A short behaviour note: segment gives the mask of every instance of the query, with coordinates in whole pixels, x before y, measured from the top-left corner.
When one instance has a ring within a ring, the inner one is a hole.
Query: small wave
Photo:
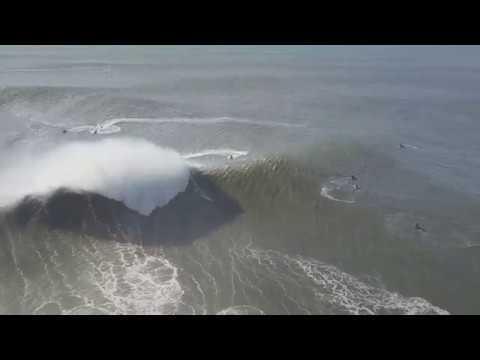
[[[75,191],[93,192],[124,203],[128,207],[148,216],[155,208],[164,205],[180,192],[184,191],[188,183],[190,174],[188,165],[180,155],[172,150],[162,148],[145,141],[129,139],[107,139],[97,142],[77,142],[64,145],[42,154],[24,156],[15,165],[3,170],[0,176],[0,206],[14,205],[28,195],[39,196],[46,196],[63,187]]]
[[[279,122],[265,121],[257,121],[246,119],[227,117],[203,118],[194,118],[179,117],[175,118],[118,118],[105,121],[95,125],[87,125],[77,126],[69,129],[70,132],[82,132],[86,131],[97,134],[110,134],[119,132],[122,130],[119,124],[126,123],[137,123],[158,124],[171,123],[201,125],[208,125],[224,123],[235,123],[248,124],[262,126],[272,126],[295,127],[304,127],[304,125]]]

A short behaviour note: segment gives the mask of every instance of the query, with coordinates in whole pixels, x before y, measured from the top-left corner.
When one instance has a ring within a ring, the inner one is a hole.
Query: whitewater
[[[148,215],[157,207],[161,207],[186,188],[189,178],[189,167],[182,157],[175,151],[163,148],[143,140],[124,138],[102,139],[97,142],[72,142],[41,154],[20,154],[16,163],[0,173],[0,206],[13,206],[27,196],[35,196],[47,198],[53,191],[64,188],[72,191],[97,193],[120,202],[144,215]]]

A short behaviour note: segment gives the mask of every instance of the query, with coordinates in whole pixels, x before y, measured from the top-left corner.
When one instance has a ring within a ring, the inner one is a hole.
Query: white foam
[[[23,154],[14,165],[0,171],[0,206],[13,205],[28,195],[47,195],[61,187],[65,187],[75,191],[83,191],[94,192],[119,201],[142,214],[148,215],[157,207],[164,205],[178,193],[185,190],[189,179],[189,168],[184,159],[177,153],[142,140],[121,139],[107,139],[96,142],[78,142],[67,144],[41,154]]]
[[[354,200],[346,200],[337,198],[331,195],[330,192],[333,189],[330,189],[324,186],[324,187],[321,188],[320,194],[324,197],[330,200],[336,201],[338,202],[349,203],[351,204],[355,202]]]
[[[111,119],[95,125],[83,125],[74,127],[68,130],[74,132],[84,132],[86,131],[97,134],[107,134],[116,133],[121,131],[121,127],[117,125],[124,123],[144,123],[153,124],[174,123],[200,125],[209,125],[223,123],[239,123],[263,126],[303,127],[303,124],[295,124],[279,122],[265,121],[257,121],[246,119],[227,117],[201,118],[174,117],[172,118],[121,118]]]
[[[293,285],[302,287],[305,291],[312,292],[319,305],[328,304],[329,309],[332,305],[336,312],[354,314],[374,314],[385,313],[418,314],[450,314],[445,310],[440,308],[419,297],[406,297],[381,287],[371,285],[343,271],[336,267],[311,258],[307,258],[297,255],[291,256],[277,251],[254,248],[249,245],[233,252],[246,268],[254,269],[256,277],[264,276],[278,284],[283,289],[284,295],[306,313],[317,313],[318,310],[309,308],[308,304],[303,302],[299,292],[287,291]]]
[[[216,313],[216,315],[265,315],[265,314],[262,310],[252,306],[248,305],[239,305],[235,306],[232,306],[222,310]]]
[[[383,311],[388,311],[399,312],[406,315],[427,314],[435,314],[448,315],[448,311],[433,305],[426,300],[420,297],[405,297],[395,292],[391,292],[383,288],[378,288],[365,283],[351,275],[342,271],[331,265],[325,264],[315,260],[303,258],[299,256],[293,257],[286,256],[287,259],[295,264],[319,287],[315,289],[316,296],[322,301],[326,300],[352,314],[368,314],[373,315]]]
[[[235,159],[242,156],[246,156],[248,153],[248,151],[244,151],[231,149],[209,149],[194,153],[183,154],[185,155],[182,156],[186,159],[190,159],[208,156],[223,156],[227,157],[232,156],[233,159]]]
[[[107,301],[103,308],[109,308],[108,313],[115,314],[174,314],[178,312],[178,307],[182,299],[184,292],[178,279],[178,268],[164,257],[159,254],[155,255],[147,255],[142,247],[129,244],[121,244],[115,243],[115,253],[111,260],[104,259],[101,267],[95,267],[95,272],[89,272],[93,281]]]
[[[48,256],[41,257],[43,252],[37,251],[37,255],[31,254],[31,261],[41,260],[44,268],[35,274],[35,281],[29,280],[28,274],[25,279],[32,288],[33,292],[24,308],[24,312],[33,314],[50,313],[66,315],[95,314],[170,314],[185,313],[181,307],[184,291],[179,280],[180,269],[164,256],[163,251],[148,252],[140,245],[103,242],[87,237],[81,242],[73,242],[67,237],[53,243],[44,239]],[[74,305],[67,299],[76,298]],[[61,252],[62,260],[57,259]]]
[[[355,203],[354,196],[355,187],[352,183],[350,177],[339,177],[330,179],[325,185],[321,187],[320,195],[330,200],[346,203],[350,204]]]

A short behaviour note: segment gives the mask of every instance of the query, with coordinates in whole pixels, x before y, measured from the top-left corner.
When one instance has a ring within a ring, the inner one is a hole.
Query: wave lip
[[[29,155],[21,157],[18,163],[3,171],[0,177],[0,206],[13,206],[27,196],[47,196],[59,189],[65,188],[75,191],[97,193],[120,202],[143,215],[148,215],[156,208],[165,205],[180,192],[184,191],[188,184],[190,173],[189,167],[182,157],[175,151],[163,148],[143,140],[118,138],[102,140],[97,142],[77,142],[64,145],[40,155]]]

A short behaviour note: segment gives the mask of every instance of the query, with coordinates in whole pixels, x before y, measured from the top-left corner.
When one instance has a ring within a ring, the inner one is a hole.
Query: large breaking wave
[[[0,174],[0,206],[14,205],[27,196],[46,196],[61,188],[67,188],[74,191],[98,193],[108,198],[122,202],[130,208],[144,215],[148,215],[156,208],[166,204],[177,194],[185,190],[189,180],[189,167],[180,155],[172,150],[162,148],[146,141],[126,138],[118,138],[92,142],[76,142],[60,146],[41,154],[23,154],[18,161]]]

